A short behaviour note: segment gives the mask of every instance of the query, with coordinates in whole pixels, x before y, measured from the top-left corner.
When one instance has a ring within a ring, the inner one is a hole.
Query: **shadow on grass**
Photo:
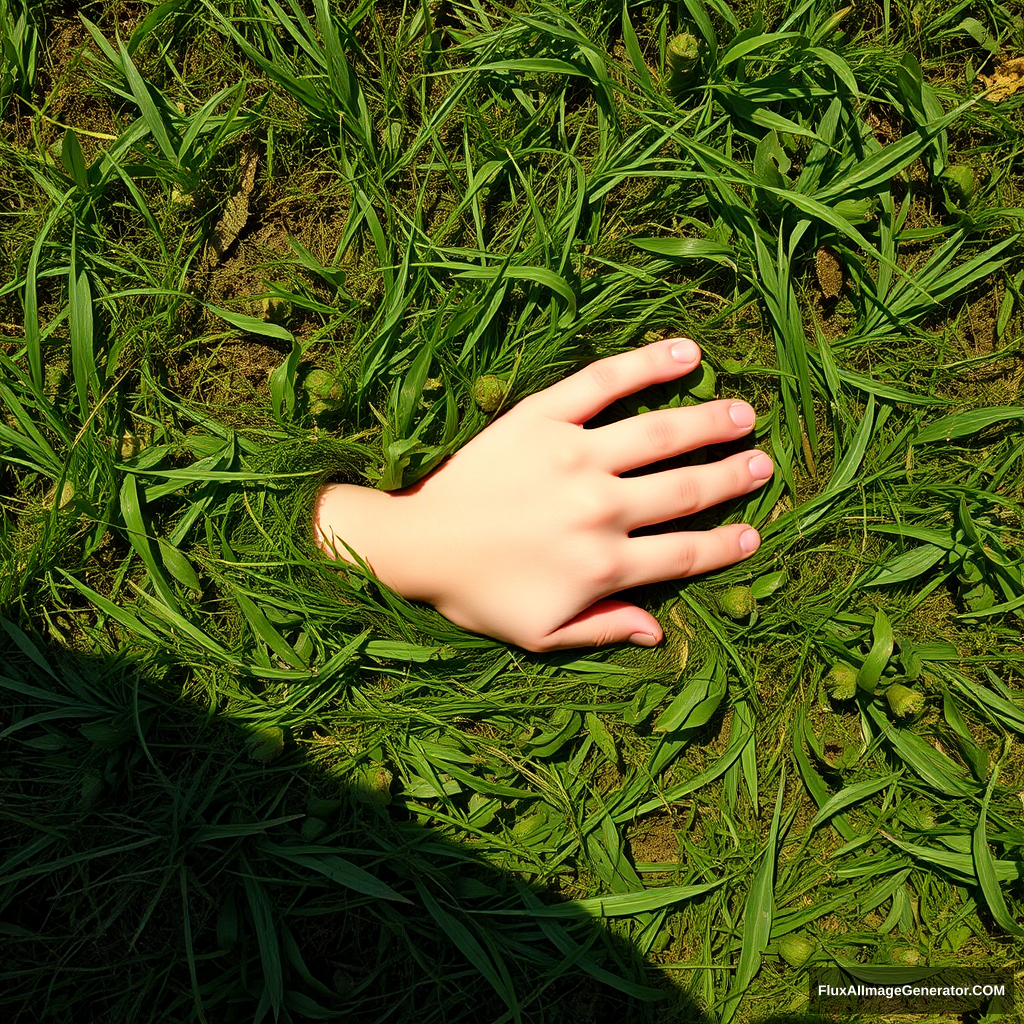
[[[248,735],[226,707],[209,713],[179,697],[190,670],[168,659],[88,658],[36,642],[13,627],[0,631],[0,1001],[6,1021],[220,1021],[344,1019],[351,1022],[517,1021],[542,1024],[708,1022],[688,994],[647,976],[640,953],[615,921],[600,921],[485,861],[472,847],[452,844],[391,799],[385,768],[342,784],[272,732]]]

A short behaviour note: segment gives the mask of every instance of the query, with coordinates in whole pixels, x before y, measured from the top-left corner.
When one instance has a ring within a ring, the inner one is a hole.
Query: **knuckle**
[[[696,552],[692,543],[687,542],[681,545],[675,557],[675,576],[672,578],[680,578],[692,575],[696,564]]]
[[[702,506],[700,488],[694,474],[687,471],[681,471],[678,478],[678,494],[680,515],[688,515],[700,510]]]
[[[564,481],[571,479],[583,469],[585,463],[583,453],[578,449],[564,446],[550,452],[550,456],[557,479]]]
[[[572,519],[577,526],[584,529],[599,529],[611,526],[617,520],[617,510],[602,489],[597,487],[578,488],[572,499],[573,514]]]
[[[587,564],[587,577],[590,584],[600,589],[614,588],[622,577],[622,567],[621,560],[614,552],[603,549],[592,553]]]
[[[621,376],[615,365],[613,358],[598,360],[588,368],[590,379],[600,392],[616,391]]]
[[[644,415],[647,440],[650,448],[659,453],[664,454],[673,453],[676,449],[675,432],[670,425],[669,418],[656,412],[651,412]]]

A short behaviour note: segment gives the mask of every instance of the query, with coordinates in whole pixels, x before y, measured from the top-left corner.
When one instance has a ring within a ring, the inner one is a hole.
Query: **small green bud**
[[[802,968],[816,952],[816,943],[805,935],[799,933],[785,936],[779,942],[779,956],[793,968]]]
[[[892,712],[900,718],[907,718],[917,715],[923,710],[925,703],[924,696],[918,691],[897,683],[890,686],[885,693]]]
[[[393,775],[385,766],[378,764],[370,764],[361,769],[356,775],[354,780],[356,784],[353,790],[353,795],[362,802],[380,807],[390,804],[391,800],[391,784],[393,780]]]
[[[473,395],[476,402],[480,409],[486,413],[493,413],[501,406],[507,396],[508,390],[508,382],[494,375],[485,375],[478,378],[474,386]]]
[[[738,621],[747,618],[753,611],[755,603],[751,588],[746,586],[732,586],[718,596],[718,606],[720,610],[731,618]]]
[[[839,701],[851,700],[856,695],[858,671],[846,663],[838,662],[832,666],[825,679],[825,684],[832,699]]]
[[[690,33],[682,33],[669,40],[666,51],[666,82],[669,93],[676,93],[685,89],[692,79],[694,72],[698,65],[700,53],[698,41]]]
[[[693,371],[687,376],[686,391],[690,396],[706,400],[710,400],[716,397],[716,374],[707,363],[702,362],[698,370]]]
[[[933,809],[927,805],[922,804],[912,809],[911,813],[914,825],[919,829],[924,830],[928,830],[936,827],[936,818]]]
[[[835,204],[834,211],[852,224],[866,223],[871,219],[874,209],[874,199],[870,198],[855,200],[841,200]]]
[[[745,367],[743,363],[738,360],[727,358],[721,359],[721,368],[724,373],[733,374],[738,374],[742,372]]]
[[[280,756],[284,748],[284,729],[274,726],[268,726],[258,730],[248,739],[247,743],[250,759],[262,764],[269,764]]]
[[[699,45],[697,39],[689,33],[682,33],[673,37],[668,43],[666,52],[667,62],[673,73],[687,72],[693,69],[699,57]]]
[[[313,842],[322,837],[328,831],[329,827],[328,823],[322,819],[310,816],[306,818],[303,822],[301,829],[301,836],[304,841],[309,842]]]
[[[313,369],[307,375],[304,382],[304,386],[309,396],[314,399],[330,401],[340,397],[338,381],[335,375],[321,369]]]
[[[976,177],[973,168],[968,165],[947,166],[940,176],[951,195],[958,201],[967,202],[973,197],[976,187]]]

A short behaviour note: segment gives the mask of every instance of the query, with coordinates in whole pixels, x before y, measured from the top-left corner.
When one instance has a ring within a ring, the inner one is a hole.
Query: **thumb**
[[[650,614],[639,607],[620,600],[600,600],[545,637],[545,649],[549,650],[606,645],[619,642],[629,642],[644,646],[654,646],[663,639],[663,632],[657,620]]]

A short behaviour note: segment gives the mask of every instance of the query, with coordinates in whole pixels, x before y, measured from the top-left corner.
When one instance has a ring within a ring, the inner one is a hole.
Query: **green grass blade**
[[[866,799],[896,782],[903,776],[898,772],[879,779],[869,780],[865,782],[848,786],[831,797],[820,809],[808,827],[812,830],[828,819],[834,814]]]
[[[101,391],[94,353],[94,326],[92,293],[86,269],[79,264],[75,231],[72,236],[68,282],[69,308],[69,323],[73,377],[79,402],[79,412],[83,422],[87,419],[89,411],[89,387],[98,397]]]
[[[280,945],[274,920],[273,909],[264,887],[253,874],[244,855],[241,860],[244,872],[243,882],[260,952],[264,992],[277,1020],[284,1000],[284,979]]]
[[[1008,910],[1005,898],[999,884],[994,860],[987,839],[987,815],[992,794],[999,775],[999,765],[995,765],[983,797],[979,819],[972,836],[972,852],[975,872],[987,905],[996,923],[1007,932],[1019,938],[1024,938],[1024,930],[1017,921],[1013,920]]]
[[[173,166],[177,166],[177,153],[169,137],[166,125],[149,91],[148,87],[135,66],[123,42],[119,40],[118,44],[121,57],[121,68],[134,98],[141,112],[142,121],[153,135],[165,157]]]
[[[763,858],[753,878],[744,909],[740,957],[730,988],[730,1001],[723,1014],[723,1024],[733,1020],[741,998],[760,968],[763,954],[769,943],[775,909],[774,894],[775,860],[778,852],[779,828],[782,804],[785,793],[785,764],[780,774],[776,805]]]

